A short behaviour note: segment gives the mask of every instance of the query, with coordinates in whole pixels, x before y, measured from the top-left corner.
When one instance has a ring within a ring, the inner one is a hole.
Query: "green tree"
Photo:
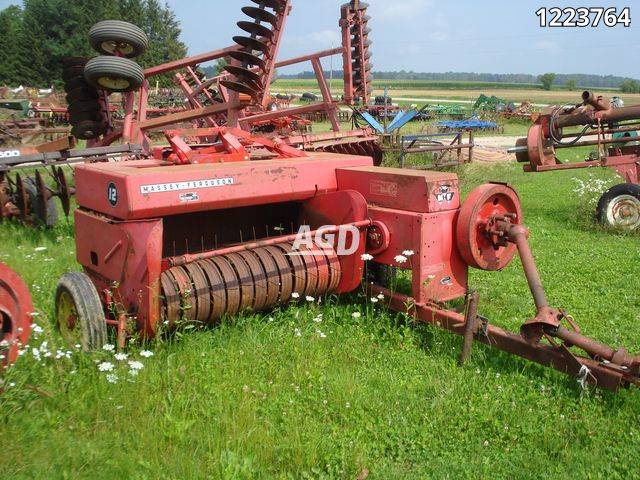
[[[622,93],[640,93],[640,83],[636,80],[630,79],[629,79],[622,81],[619,87]]]
[[[0,84],[18,85],[21,81],[20,70],[22,63],[18,53],[19,45],[19,38],[21,34],[22,26],[22,8],[12,5],[0,12],[0,38],[3,38],[3,45],[0,49]]]
[[[539,76],[538,80],[542,83],[542,88],[545,90],[551,90],[553,84],[556,77],[556,73],[546,73],[543,75]]]
[[[571,79],[566,80],[565,84],[566,88],[570,91],[575,91],[577,87],[577,82],[575,79],[571,78]]]

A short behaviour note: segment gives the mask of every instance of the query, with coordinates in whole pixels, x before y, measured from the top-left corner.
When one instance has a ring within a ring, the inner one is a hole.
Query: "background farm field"
[[[379,96],[384,94],[384,89],[388,87],[390,95],[396,104],[395,98],[411,98],[435,100],[435,99],[446,100],[475,101],[481,94],[492,95],[515,102],[522,102],[527,101],[537,104],[553,104],[580,103],[581,94],[584,89],[579,86],[574,92],[564,89],[542,90],[539,86],[524,84],[512,84],[485,82],[473,82],[453,81],[449,82],[422,80],[373,80],[374,89],[373,96]],[[319,89],[315,80],[300,79],[278,79],[272,86],[273,92],[292,93],[314,92],[319,94]],[[621,94],[627,104],[631,105],[640,103],[640,94],[622,94],[616,89],[601,89],[587,88],[598,95],[602,95],[606,101],[613,96]],[[335,79],[331,82],[333,94],[337,95],[343,90],[343,83],[341,79]],[[411,103],[421,103],[415,101]]]
[[[43,332],[32,336],[30,348],[7,374],[0,402],[0,430],[4,439],[0,467],[4,478],[320,478],[353,479],[367,470],[371,479],[440,478],[634,478],[640,474],[636,455],[640,447],[640,394],[636,389],[613,394],[601,391],[581,391],[574,379],[477,344],[465,368],[456,366],[461,340],[445,331],[414,324],[361,294],[327,298],[259,314],[245,314],[211,330],[193,331],[144,345],[132,343],[126,360],[118,361],[110,351],[87,356],[62,343],[51,325],[54,286],[61,274],[78,268],[74,260],[73,224],[63,222],[52,231],[30,230],[12,222],[0,225],[1,261],[16,269],[30,286],[39,315],[35,320]],[[467,165],[459,170],[465,195],[477,184],[490,180],[511,182],[521,196],[534,250],[551,303],[572,313],[587,334],[602,341],[640,352],[638,235],[622,235],[594,226],[591,216],[595,195],[589,187],[605,188],[617,180],[607,169],[525,175],[516,164],[490,166]],[[518,260],[501,273],[472,272],[471,285],[481,293],[481,312],[495,323],[514,330],[535,311]],[[100,372],[98,364],[107,360],[117,365],[113,372]],[[144,366],[133,376],[128,361],[138,361]],[[154,352],[152,357],[142,356],[142,349]]]

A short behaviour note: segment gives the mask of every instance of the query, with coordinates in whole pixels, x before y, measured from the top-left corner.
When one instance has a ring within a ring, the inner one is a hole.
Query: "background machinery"
[[[530,129],[527,138],[518,139],[515,147],[509,151],[515,153],[519,162],[525,163],[524,170],[528,172],[543,172],[581,168],[602,167],[611,168],[623,178],[624,182],[613,187],[602,195],[597,208],[597,217],[601,223],[629,230],[637,229],[640,225],[640,139],[637,132],[640,124],[640,106],[618,107],[613,103],[609,105],[604,104],[601,97],[597,97],[591,92],[585,91],[582,96],[582,103],[578,105],[554,106],[539,115]],[[556,157],[556,150],[577,147],[593,147],[592,152],[584,162],[563,163]]]

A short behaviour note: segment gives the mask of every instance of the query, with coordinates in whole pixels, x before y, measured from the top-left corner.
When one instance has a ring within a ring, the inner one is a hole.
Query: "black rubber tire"
[[[65,340],[71,344],[79,343],[84,351],[93,351],[101,349],[108,341],[105,315],[99,295],[94,285],[86,274],[79,272],[70,272],[62,276],[57,286],[55,295],[56,323],[59,330]],[[70,305],[73,316],[73,326],[68,325],[70,320],[67,309]],[[76,327],[79,327],[79,331],[75,332]]]
[[[31,209],[32,221],[36,224],[42,225],[52,229],[58,221],[58,210],[55,197],[50,197],[45,205],[44,199],[38,195],[37,183],[34,177],[27,177],[24,182],[25,189],[29,198]]]
[[[127,22],[116,20],[104,20],[92,26],[89,32],[89,42],[95,50],[104,55],[116,55],[112,47],[107,47],[108,42],[116,42],[125,45],[125,49],[119,52],[127,58],[134,58],[141,55],[148,49],[149,43],[147,36],[142,29],[137,26]]]
[[[114,92],[129,92],[137,90],[143,85],[145,78],[144,71],[140,65],[133,61],[125,58],[117,57],[102,56],[91,59],[84,68],[84,74],[85,78],[89,84],[99,90],[106,90]]]
[[[596,215],[599,222],[605,225],[620,229],[632,231],[640,228],[640,185],[627,183],[623,183],[614,186],[602,195],[597,206]],[[630,215],[628,219],[621,219],[616,213],[615,208],[621,202],[626,202],[627,207],[631,209]]]
[[[85,121],[81,121],[74,125],[71,131],[71,134],[78,139],[88,140],[97,138],[101,135],[106,131],[106,126],[102,123],[98,121],[86,120]]]
[[[92,99],[98,99],[99,95],[96,89],[86,83],[86,80],[83,79],[86,85],[86,87],[77,88],[69,92],[66,96],[66,100],[69,105],[77,101],[82,101]]]
[[[371,282],[384,288],[392,288],[397,276],[397,268],[392,266],[380,264],[373,262],[369,262],[368,267],[368,280]]]
[[[88,99],[86,100],[79,100],[72,103],[68,106],[68,111],[71,116],[75,115],[82,112],[97,112],[100,110],[100,106],[99,102],[95,99]]]

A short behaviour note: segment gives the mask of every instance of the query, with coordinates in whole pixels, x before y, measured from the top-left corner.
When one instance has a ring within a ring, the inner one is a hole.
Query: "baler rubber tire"
[[[107,332],[105,316],[102,304],[96,288],[87,275],[81,272],[69,272],[62,276],[57,286],[55,295],[56,323],[64,339],[72,344],[81,344],[83,351],[93,351],[101,349],[107,342]],[[61,327],[61,319],[68,328],[70,317],[60,318],[65,315],[64,308],[70,309],[65,313],[74,316],[73,320],[74,324],[70,329]],[[80,336],[74,336],[72,332],[78,323],[80,328]]]
[[[614,186],[604,193],[599,200],[596,212],[597,219],[601,224],[620,229],[631,231],[640,228],[640,185],[628,183],[622,183]],[[625,201],[632,209],[635,208],[635,215],[632,216],[632,223],[621,223],[622,219],[617,216],[614,210],[616,206],[616,201]]]
[[[84,74],[85,78],[89,84],[99,90],[105,90],[115,92],[129,92],[137,90],[142,86],[145,80],[144,71],[141,66],[132,60],[119,57],[100,56],[92,59],[88,62],[84,69]]]
[[[88,36],[90,45],[101,54],[110,56],[119,53],[127,58],[134,58],[143,54],[149,48],[149,41],[147,36],[141,28],[128,22],[117,20],[106,20],[97,23],[90,28]],[[127,47],[124,51],[117,48],[113,45],[109,45],[117,42]]]
[[[34,177],[27,177],[24,182],[24,186],[28,196],[31,207],[31,217],[33,222],[46,226],[48,228],[53,228],[57,222],[58,218],[58,211],[55,197],[50,197],[45,204],[43,198],[38,195],[38,190],[36,181]]]

